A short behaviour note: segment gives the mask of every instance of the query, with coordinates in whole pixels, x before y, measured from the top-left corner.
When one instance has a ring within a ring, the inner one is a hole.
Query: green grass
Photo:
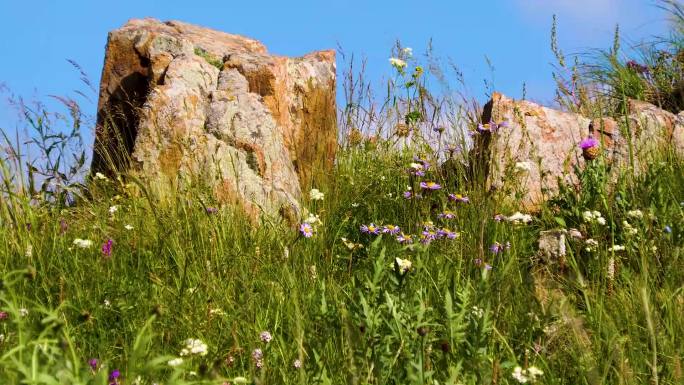
[[[654,154],[647,172],[639,176],[619,175],[612,184],[600,158],[578,173],[583,192],[567,189],[543,206],[528,225],[495,220],[497,214],[510,215],[520,208],[503,205],[501,193],[483,191],[479,168],[468,168],[468,154],[451,148],[452,161],[440,167],[449,146],[466,147],[466,139],[454,134],[462,126],[473,128],[478,111],[460,99],[437,99],[427,91],[427,75],[398,44],[393,54],[405,61],[387,87],[387,98],[376,110],[363,78],[343,77],[347,103],[339,120],[344,139],[331,174],[313,179],[331,181],[318,187],[326,198],[312,202],[305,193],[304,207],[321,218],[311,239],[282,224],[268,220],[256,227],[229,206],[220,206],[202,184],[190,185],[157,198],[144,183],[128,175],[91,176],[83,183],[73,183],[83,171],[83,155],[68,165],[73,141],[80,141],[78,116],[74,116],[72,135],[53,136],[47,114],[28,110],[26,117],[37,133],[33,141],[45,158],[29,167],[6,136],[1,159],[0,241],[0,383],[51,384],[379,384],[518,384],[515,373],[530,377],[530,367],[544,372],[533,382],[547,384],[679,384],[684,382],[684,285],[684,159],[668,152]],[[596,96],[576,91],[583,81],[564,85],[559,76],[559,97],[581,95],[558,102],[570,109],[605,113],[606,106],[619,106],[626,96],[649,98],[658,82],[648,84],[613,54],[600,74],[610,92]],[[541,256],[537,242],[542,230],[577,229],[583,239],[566,236],[563,258]],[[361,225],[399,225],[404,233],[416,236],[414,244],[402,245],[391,234],[373,235],[360,232]],[[438,239],[425,246],[417,240],[427,222],[459,232],[457,239]],[[171,366],[189,339],[199,339],[207,345],[206,354],[186,355],[181,366]],[[404,199],[408,185],[417,193],[420,180],[439,182],[441,190],[422,193],[423,199]],[[411,177],[406,171],[418,155],[431,163],[424,178]],[[599,211],[606,224],[588,223],[584,211]],[[672,80],[674,66],[650,69]],[[448,193],[467,195],[469,204],[449,201]],[[77,246],[75,238],[93,241],[89,249]],[[411,261],[408,271],[401,271],[396,259]],[[453,219],[438,218],[446,209],[456,213]],[[581,77],[582,71],[561,64],[564,69]],[[259,337],[266,330],[273,336],[269,343]],[[118,379],[107,379],[114,370],[121,371]],[[111,255],[102,247],[111,239]],[[503,246],[497,254],[489,248],[496,244]],[[255,360],[255,349],[261,349],[262,359]],[[598,245],[588,252],[589,238]]]

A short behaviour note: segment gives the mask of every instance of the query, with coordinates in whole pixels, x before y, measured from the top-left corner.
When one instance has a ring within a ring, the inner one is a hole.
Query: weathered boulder
[[[271,55],[259,41],[174,21],[163,22],[153,19],[133,20],[109,34],[99,96],[97,129],[92,171],[108,172],[114,167],[128,169],[156,182],[161,188],[178,186],[191,180],[200,180],[212,189],[216,198],[224,202],[237,203],[255,220],[263,213],[280,214],[293,221],[300,215],[301,190],[309,187],[314,172],[332,167],[337,141],[335,91],[335,51],[319,51],[297,59]]]
[[[637,173],[642,172],[647,166],[653,150],[670,148],[684,155],[684,113],[676,115],[648,103],[634,100],[630,101],[627,115],[616,120],[610,118],[590,119],[577,114],[555,110],[527,101],[517,101],[495,92],[483,111],[482,122],[493,122],[475,136],[473,152],[476,164],[482,168],[489,188],[503,191],[516,198],[516,203],[533,211],[542,202],[558,192],[560,183],[576,185],[578,181],[574,171],[575,166],[583,167],[585,162],[579,143],[590,135],[600,141],[602,151],[615,170],[630,169]]]

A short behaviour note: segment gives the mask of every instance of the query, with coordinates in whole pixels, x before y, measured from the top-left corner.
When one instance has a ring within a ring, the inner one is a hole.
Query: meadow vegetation
[[[392,51],[393,77],[378,98],[351,57],[342,58],[352,65],[340,80],[346,99],[339,112],[340,146],[335,165],[325,185],[304,186],[307,215],[297,229],[269,219],[254,227],[240,212],[216,202],[201,181],[159,197],[149,192],[145,182],[125,173],[84,175],[85,157],[79,133],[85,119],[75,103],[63,98],[69,114],[57,118],[41,109],[22,108],[33,133],[31,147],[38,155],[30,159],[19,151],[26,147],[6,133],[1,153],[0,247],[0,382],[8,384],[399,384],[678,384],[684,380],[684,159],[671,152],[654,153],[646,174],[624,172],[610,184],[606,164],[600,156],[578,172],[582,191],[569,188],[532,215],[501,203],[503,192],[485,191],[481,166],[470,162],[468,150],[481,122],[478,104],[451,88],[433,55],[421,58],[399,44]],[[565,58],[556,45],[558,101],[564,108],[591,116],[618,114],[628,97],[646,100],[679,112],[683,77],[681,8],[670,4],[676,19],[671,36],[638,50],[621,51],[619,44],[595,57]],[[564,234],[565,256],[550,259],[537,251],[540,232],[556,229]],[[509,176],[524,189],[524,173]]]

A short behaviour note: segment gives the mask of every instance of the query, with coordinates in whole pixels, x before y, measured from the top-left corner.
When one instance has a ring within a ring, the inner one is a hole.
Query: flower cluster
[[[543,371],[533,366],[523,370],[520,366],[516,366],[513,370],[511,376],[517,381],[522,384],[536,382],[537,378],[543,375]]]
[[[208,352],[208,348],[205,343],[198,339],[186,339],[185,342],[185,346],[180,352],[180,356],[189,356],[194,355],[205,356]]]
[[[602,214],[598,211],[584,211],[582,215],[584,221],[591,224],[595,223],[600,225],[604,225],[606,224],[606,220],[602,216]]]

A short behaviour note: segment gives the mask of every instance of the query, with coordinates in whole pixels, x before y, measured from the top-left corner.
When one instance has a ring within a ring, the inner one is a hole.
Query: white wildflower
[[[110,207],[108,211],[109,211],[110,214],[114,214],[117,210],[118,212],[118,206],[116,205],[114,205]]]
[[[585,241],[585,246],[586,244],[585,250],[588,252],[592,252],[596,250],[599,244],[596,240],[590,238]]]
[[[92,247],[93,243],[93,241],[85,239],[76,238],[75,240],[74,238],[73,244],[78,247],[84,249]]]
[[[98,172],[95,174],[95,178],[101,180],[107,180],[108,178],[103,174],[99,172]]]
[[[623,225],[625,233],[628,235],[636,235],[638,232],[638,230],[632,226],[626,221],[623,221]]]
[[[124,229],[129,230],[129,231],[134,229],[134,227],[132,225],[128,224],[124,226]]]
[[[106,299],[103,302],[104,307],[108,308],[112,305],[111,304],[110,300]]]
[[[606,223],[606,222],[605,218],[601,217],[599,217],[596,219],[596,223],[598,223],[600,225],[605,225]]]
[[[187,339],[185,342],[185,347],[181,350],[180,354],[181,356],[196,355],[205,356],[208,352],[208,348],[205,343],[198,339]]]
[[[527,370],[527,372],[533,382],[536,378],[536,377],[541,376],[543,375],[543,371],[542,371],[534,366],[530,366]]]
[[[406,259],[398,258],[399,257],[395,258],[395,262],[401,273],[404,274],[411,269],[412,265],[412,263],[410,260]]]
[[[296,369],[300,369],[302,367],[302,363],[300,359],[296,359],[293,363],[293,367]]]
[[[182,365],[184,361],[182,357],[181,359],[179,356],[179,358],[175,358],[168,361],[167,364],[172,367],[176,367]]]
[[[397,69],[399,70],[403,70],[407,65],[407,64],[404,60],[397,58],[392,57],[392,58],[389,59],[391,65]]]
[[[29,310],[25,308],[20,308],[19,310],[19,314],[21,317],[25,317],[28,316],[29,312]]]
[[[611,257],[608,262],[607,271],[607,277],[609,280],[613,280],[615,276],[615,259],[612,257]]]
[[[473,306],[471,310],[471,314],[477,318],[481,319],[484,315],[484,309],[481,308],[477,306]]]
[[[408,57],[411,57],[413,53],[413,52],[412,48],[408,47],[406,47],[402,49],[402,53]]]
[[[28,244],[26,248],[25,254],[26,258],[31,258],[33,255],[33,248],[31,244]]]
[[[512,223],[515,224],[526,224],[530,223],[533,219],[531,215],[527,214],[523,214],[519,212],[516,212],[516,213],[506,218],[507,221]]]
[[[621,245],[614,245],[607,250],[609,251],[615,251],[613,252],[623,251],[625,250],[625,246]]]
[[[584,211],[582,215],[585,222],[590,223],[597,223],[601,225],[605,225],[606,224],[606,220],[602,216],[602,214],[598,211]]]
[[[526,371],[521,368],[520,366],[516,366],[513,371],[512,373],[512,377],[520,383],[522,384],[526,383],[530,380],[529,379],[526,375]]]
[[[309,195],[311,200],[317,201],[319,200],[323,200],[324,198],[324,193],[320,192],[318,189],[314,188],[312,188]]]
[[[627,212],[627,216],[634,219],[639,219],[643,218],[643,213],[642,211],[637,209],[638,210],[631,210]]]
[[[309,224],[314,225],[322,224],[322,222],[320,219],[319,215],[312,214],[308,214],[310,215],[304,220],[304,222]]]

